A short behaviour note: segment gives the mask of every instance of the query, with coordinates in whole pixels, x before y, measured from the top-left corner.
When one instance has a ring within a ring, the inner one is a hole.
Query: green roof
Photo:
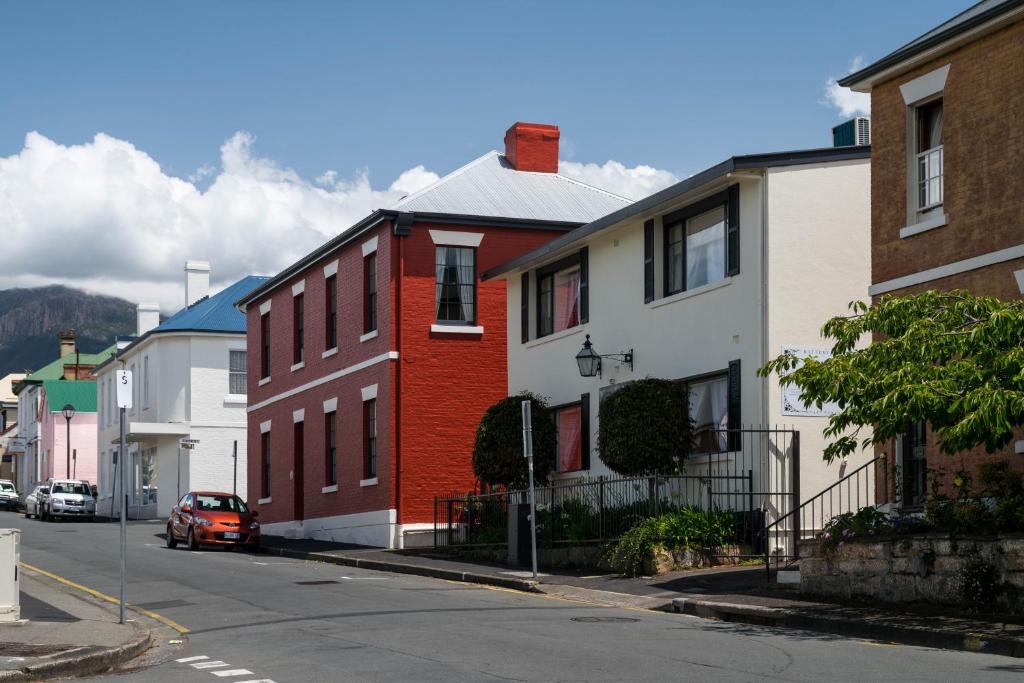
[[[66,404],[70,404],[75,408],[76,412],[93,413],[97,412],[97,382],[89,380],[44,380],[43,385],[50,413],[60,412]]]
[[[76,353],[73,352],[53,361],[42,368],[30,374],[18,383],[32,383],[36,384],[49,380],[55,380],[63,378],[65,364],[76,364]],[[83,353],[79,354],[77,362],[83,365],[98,365],[102,363],[116,352],[116,343],[96,354]]]

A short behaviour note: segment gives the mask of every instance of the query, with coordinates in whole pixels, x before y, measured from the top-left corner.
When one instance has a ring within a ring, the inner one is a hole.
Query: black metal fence
[[[537,509],[538,546],[553,547],[603,542],[616,539],[643,520],[687,507],[709,512],[733,512],[739,542],[759,557],[766,549],[765,525],[792,511],[799,498],[799,432],[787,428],[718,430],[703,440],[713,451],[688,457],[681,475],[563,480],[535,489]],[[508,544],[509,511],[515,505],[528,505],[528,491],[517,490],[473,495],[457,495],[435,498],[434,543],[436,548],[499,546]]]

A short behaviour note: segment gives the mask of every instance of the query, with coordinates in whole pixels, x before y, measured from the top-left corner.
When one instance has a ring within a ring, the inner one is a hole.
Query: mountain
[[[37,288],[0,290],[0,377],[12,372],[34,371],[56,358],[59,350],[57,334],[60,330],[72,329],[76,330],[78,347],[81,352],[96,353],[111,345],[115,335],[133,334],[136,326],[134,304],[118,298],[91,294],[64,286],[55,285]]]

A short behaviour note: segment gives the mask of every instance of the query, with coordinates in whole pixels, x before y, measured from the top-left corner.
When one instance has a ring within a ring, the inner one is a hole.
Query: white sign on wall
[[[826,403],[819,409],[815,404],[806,404],[800,400],[801,389],[794,385],[789,385],[782,388],[782,414],[786,416],[831,416],[841,411],[837,403]],[[830,349],[806,347],[787,346],[783,348],[783,353],[791,353],[801,360],[796,367],[802,366],[802,358],[813,357],[821,362],[831,357]]]
[[[122,408],[131,409],[133,400],[132,387],[132,375],[131,371],[121,370],[117,370],[115,376],[117,407]]]

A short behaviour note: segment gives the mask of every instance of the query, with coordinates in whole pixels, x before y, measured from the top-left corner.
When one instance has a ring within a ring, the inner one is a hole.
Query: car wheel
[[[196,541],[194,535],[193,529],[190,527],[187,534],[187,542],[186,540],[187,547],[190,551],[194,551],[199,549],[199,545]]]
[[[24,512],[24,518],[27,519],[31,519],[32,515],[31,515],[26,507],[25,511]]]
[[[175,549],[177,545],[177,541],[174,537],[171,526],[168,524],[166,531],[166,546],[171,549]]]

